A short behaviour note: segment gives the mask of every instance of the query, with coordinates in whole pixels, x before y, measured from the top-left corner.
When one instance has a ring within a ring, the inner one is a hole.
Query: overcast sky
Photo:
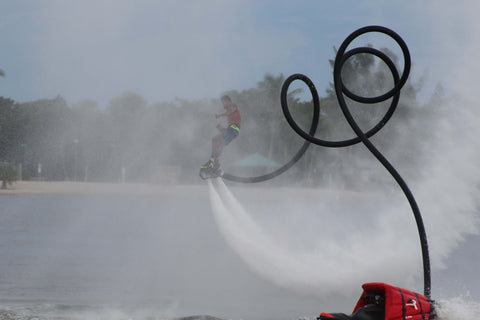
[[[304,73],[313,79],[321,95],[332,80],[331,68],[327,60],[333,58],[333,47],[338,47],[348,34],[360,27],[377,24],[392,28],[404,38],[411,52],[413,64],[413,80],[427,73],[430,87],[425,87],[427,92],[440,80],[449,88],[471,58],[476,59],[478,36],[474,30],[480,29],[478,15],[480,4],[476,1],[331,1],[243,0],[239,1],[195,0],[158,1],[154,0],[87,0],[81,1],[59,0],[1,0],[0,5],[0,69],[4,70],[6,76],[0,79],[0,95],[22,102],[62,95],[70,104],[91,98],[104,108],[111,99],[127,91],[135,92],[145,97],[149,103],[172,100],[176,97],[188,99],[216,98],[225,90],[241,90],[255,87],[265,73],[280,74]],[[384,39],[370,36],[361,41],[382,45],[389,45]],[[477,67],[468,67],[470,71],[478,71]]]

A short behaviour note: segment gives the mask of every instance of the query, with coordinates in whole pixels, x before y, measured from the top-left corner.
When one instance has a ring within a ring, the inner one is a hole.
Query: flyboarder
[[[212,138],[212,151],[210,160],[200,167],[200,176],[204,179],[211,177],[221,176],[223,174],[220,168],[220,164],[218,159],[220,156],[224,147],[237,137],[240,131],[241,123],[241,115],[238,106],[232,102],[230,96],[225,95],[220,98],[226,112],[219,114],[215,114],[215,118],[227,117],[227,127],[224,127],[218,123],[217,128],[220,132]]]

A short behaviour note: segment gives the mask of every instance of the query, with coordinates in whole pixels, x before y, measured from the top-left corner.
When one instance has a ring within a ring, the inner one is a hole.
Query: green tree
[[[71,110],[72,116],[75,120],[71,129],[68,140],[70,143],[70,154],[74,157],[69,161],[74,163],[73,170],[69,175],[76,177],[78,181],[89,181],[97,179],[103,179],[103,173],[106,169],[103,164],[108,155],[105,151],[105,140],[108,135],[105,135],[102,129],[104,122],[105,114],[99,111],[97,102],[87,99],[75,104],[71,106]]]
[[[107,111],[110,118],[110,137],[112,144],[113,152],[110,157],[112,170],[120,177],[120,173],[124,167],[129,177],[145,176],[146,172],[145,163],[145,157],[147,148],[144,134],[146,130],[144,126],[144,121],[147,114],[147,102],[143,97],[136,93],[130,92],[125,92],[120,96],[115,98],[110,101]]]
[[[70,141],[73,119],[69,108],[66,101],[60,96],[53,99],[43,99],[26,103],[18,104],[18,127],[22,129],[19,135],[19,139],[15,144],[16,148],[20,148],[24,149],[18,154],[24,154],[26,158],[26,163],[22,171],[28,177],[38,177],[37,169],[40,163],[42,167],[42,178],[53,180],[64,180],[67,176],[67,170],[69,163],[68,155],[65,152]]]
[[[15,156],[14,152],[17,143],[19,143],[18,138],[18,121],[17,106],[13,100],[0,97],[0,160],[7,161],[13,161]]]
[[[6,189],[8,184],[12,185],[11,184],[18,179],[19,174],[17,168],[13,165],[3,161],[1,161],[0,164],[0,181],[2,181],[1,189]]]

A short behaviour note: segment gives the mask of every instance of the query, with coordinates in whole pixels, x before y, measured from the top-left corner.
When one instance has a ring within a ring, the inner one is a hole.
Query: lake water
[[[186,194],[144,195],[0,195],[0,319],[139,319],[166,318],[204,314],[230,319],[288,319],[313,318],[323,311],[350,313],[360,292],[360,282],[357,295],[313,296],[283,287],[258,274],[228,245],[214,220],[206,186],[199,187],[199,192]],[[448,298],[461,296],[468,292],[474,301],[480,301],[480,285],[477,274],[480,269],[479,236],[469,236],[446,261],[447,270],[433,272],[433,293]],[[267,198],[262,207],[276,206]],[[268,212],[258,217],[265,222]],[[248,209],[249,202],[240,197]]]

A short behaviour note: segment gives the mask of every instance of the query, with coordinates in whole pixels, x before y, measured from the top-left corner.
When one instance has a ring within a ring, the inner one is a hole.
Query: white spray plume
[[[361,217],[355,227],[341,229],[341,223],[336,218],[322,212],[330,209],[324,203],[314,203],[315,199],[304,207],[316,208],[320,215],[303,216],[306,220],[301,223],[305,224],[318,225],[318,233],[306,235],[313,242],[308,248],[300,249],[291,243],[296,239],[289,238],[288,231],[279,240],[277,235],[283,232],[278,230],[274,234],[266,231],[259,223],[254,221],[220,179],[215,186],[209,181],[211,203],[215,218],[222,233],[229,244],[253,270],[278,285],[306,294],[312,294],[322,297],[332,293],[343,294],[350,294],[357,291],[361,283],[372,281],[382,281],[400,283],[405,283],[413,279],[412,274],[416,273],[420,267],[417,239],[412,226],[399,219],[384,219],[378,215],[375,223],[363,222]],[[295,212],[291,221],[282,221],[287,225],[294,222],[299,212]],[[270,219],[289,219],[281,215]],[[278,199],[282,205],[286,199]],[[301,205],[298,210],[303,210]]]
[[[406,199],[398,192],[391,198],[384,198],[369,214],[370,224],[355,228],[342,226],[337,213],[331,213],[332,207],[326,204],[330,199],[321,197],[298,207],[308,210],[315,207],[315,215],[309,216],[304,225],[315,224],[328,234],[315,234],[310,243],[303,248],[290,249],[288,242],[295,242],[293,234],[285,244],[271,239],[276,236],[274,231],[265,228],[256,217],[262,215],[251,202],[256,201],[253,196],[247,204],[255,209],[249,213],[255,214],[255,223],[219,180],[218,187],[211,186],[212,204],[219,227],[230,244],[254,270],[278,284],[304,292],[313,291],[321,295],[336,291],[345,292],[356,289],[362,283],[368,281],[386,281],[422,292],[422,269],[420,245],[414,219]],[[470,1],[455,6],[442,2],[428,5],[431,18],[425,27],[434,31],[431,38],[444,44],[443,49],[430,53],[435,66],[442,68],[445,79],[432,79],[443,84],[448,101],[442,100],[442,105],[436,105],[435,116],[428,125],[433,129],[423,147],[428,155],[416,181],[407,181],[416,198],[423,216],[429,242],[432,272],[444,268],[446,259],[469,234],[478,234],[478,182],[480,178],[480,143],[479,137],[480,110],[478,106],[478,70],[480,66],[474,57],[479,48],[476,39],[479,33],[474,31],[480,29],[476,15],[478,4]],[[443,21],[462,22],[454,29]],[[414,67],[423,67],[415,64],[415,56],[420,53],[413,50]],[[329,227],[337,229],[339,234],[329,231]],[[349,232],[344,232],[338,227],[345,227]],[[396,166],[401,174],[404,168]],[[471,39],[464,36],[471,33]],[[355,216],[354,211],[346,213]],[[294,216],[302,213],[289,213]],[[353,206],[348,210],[360,208]]]

